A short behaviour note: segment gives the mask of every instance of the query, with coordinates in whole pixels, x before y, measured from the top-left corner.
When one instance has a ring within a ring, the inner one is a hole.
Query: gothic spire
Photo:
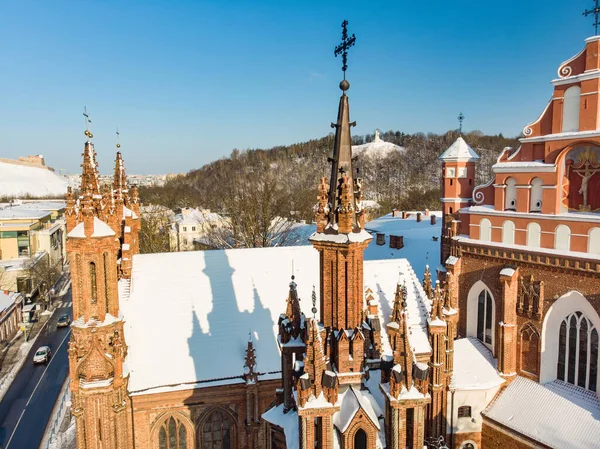
[[[291,321],[293,328],[292,332],[295,338],[300,334],[301,321],[301,311],[299,302],[300,300],[296,289],[297,285],[294,280],[295,277],[292,274],[292,279],[289,285],[290,289],[287,301],[286,316]]]
[[[246,381],[246,383],[256,383],[258,379],[258,374],[259,373],[255,372],[256,366],[256,358],[255,349],[253,345],[252,333],[250,332],[246,350],[244,370],[244,378]]]
[[[113,180],[113,187],[118,195],[123,195],[123,193],[127,192],[127,181],[125,168],[123,159],[120,151],[117,151],[116,156],[115,162],[115,166]],[[116,144],[120,146],[120,144]]]
[[[85,144],[83,157],[80,194],[83,195],[87,193],[93,197],[100,195],[100,186],[98,169],[98,165],[96,159],[96,154],[93,143],[89,140]]]

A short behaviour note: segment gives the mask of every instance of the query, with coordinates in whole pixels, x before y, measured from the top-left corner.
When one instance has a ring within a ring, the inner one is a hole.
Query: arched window
[[[535,178],[531,181],[530,200],[530,212],[542,212],[542,190],[543,180],[539,178]]]
[[[534,222],[530,222],[527,227],[527,245],[531,248],[539,248],[541,245],[541,228],[539,224]]]
[[[516,179],[512,178],[507,178],[505,182],[506,186],[505,193],[505,210],[511,210],[516,211],[517,203],[517,189],[516,187],[517,183]]]
[[[521,371],[538,376],[539,368],[539,342],[540,340],[538,331],[531,324],[527,324],[521,331]]]
[[[487,345],[492,345],[492,315],[493,309],[491,296],[488,290],[482,290],[479,295],[478,299],[477,318],[477,338]]]
[[[109,274],[108,269],[108,255],[107,253],[103,253],[103,263],[104,273],[103,271],[104,278],[105,300],[105,312],[109,314],[109,289],[108,278]]]
[[[491,241],[491,221],[485,218],[480,221],[480,240],[483,241]]]
[[[172,417],[171,417],[163,423],[158,432],[158,449],[187,449],[187,431],[184,424]]]
[[[461,406],[459,407],[458,408],[458,418],[469,417],[470,419],[471,415],[471,406]]]
[[[600,228],[596,227],[590,230],[588,236],[588,252],[592,254],[600,254]]]
[[[367,437],[366,433],[363,429],[359,429],[356,433],[354,439],[354,449],[367,449]]]
[[[215,410],[203,423],[201,433],[201,445],[202,449],[230,449],[233,447],[232,442],[232,424],[229,420],[227,415],[221,411]]]
[[[579,131],[580,101],[580,86],[570,86],[565,92],[564,97],[563,108],[562,131],[563,132]]]
[[[570,228],[566,225],[561,224],[556,228],[555,235],[555,249],[559,250],[563,250],[567,251],[570,250],[570,242],[571,232]]]
[[[557,370],[557,379],[594,391],[597,389],[598,349],[598,331],[582,312],[577,311],[564,318],[560,325]]]
[[[514,222],[508,220],[503,223],[502,232],[502,242],[505,244],[514,244],[515,226]]]
[[[89,267],[90,275],[91,297],[91,301],[92,303],[96,303],[97,299],[97,285],[96,270],[96,266],[94,262],[90,262]]]

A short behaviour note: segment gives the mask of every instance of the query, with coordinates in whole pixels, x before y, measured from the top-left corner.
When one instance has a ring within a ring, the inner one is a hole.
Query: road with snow
[[[29,353],[25,362],[0,404],[0,448],[5,449],[38,449],[56,400],[68,373],[68,366],[67,345],[70,333],[70,328],[55,328],[59,316],[64,313],[71,315],[72,301],[70,288],[58,304],[58,307]],[[34,353],[39,347],[46,345],[51,347],[52,357],[48,364],[34,365],[32,361]]]

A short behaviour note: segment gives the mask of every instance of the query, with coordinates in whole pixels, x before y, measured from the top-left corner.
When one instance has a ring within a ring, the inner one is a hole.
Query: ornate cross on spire
[[[462,126],[464,118],[465,118],[462,112],[460,112],[457,118],[459,122],[459,132],[461,136],[462,134]]]
[[[91,124],[91,120],[89,114],[87,113],[87,109],[85,105],[84,107],[84,111],[83,115],[85,120],[86,126],[86,130],[84,133],[85,135],[91,139],[92,137],[93,139],[93,135],[89,130],[89,125]]]
[[[120,139],[120,135],[119,130],[117,125],[116,134],[116,141],[117,139],[116,147],[118,150],[121,146],[119,140]]]
[[[342,40],[341,44],[335,47],[334,52],[334,56],[342,55],[342,63],[343,61],[342,69],[344,73],[344,81],[347,68],[347,52],[350,47],[354,46],[356,39],[354,33],[349,39],[347,29],[348,21],[344,20],[342,24],[343,31],[342,32]]]
[[[595,5],[593,9],[591,9],[584,11],[582,15],[586,17],[593,14],[595,19],[594,25],[595,29],[595,35],[598,35],[598,31],[599,19],[600,9],[599,0],[594,0]]]

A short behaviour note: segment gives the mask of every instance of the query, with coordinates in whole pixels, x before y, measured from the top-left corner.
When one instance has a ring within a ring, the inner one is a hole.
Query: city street
[[[72,314],[71,289],[56,303],[58,307],[29,353],[25,362],[0,404],[0,449],[38,449],[55,402],[68,373],[67,343],[71,328],[55,328],[59,316],[64,313]],[[48,364],[34,365],[32,360],[34,354],[40,346],[48,345],[52,352],[52,357]]]

